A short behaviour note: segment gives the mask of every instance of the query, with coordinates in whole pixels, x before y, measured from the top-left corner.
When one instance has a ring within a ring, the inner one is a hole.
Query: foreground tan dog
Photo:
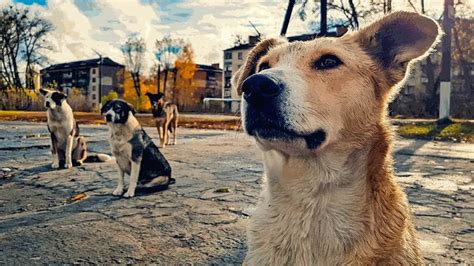
[[[396,265],[423,264],[406,196],[395,180],[392,165],[392,133],[387,121],[387,104],[405,77],[411,62],[425,55],[439,38],[440,30],[435,21],[414,13],[398,12],[390,15],[357,32],[351,33],[339,38],[322,38],[307,42],[288,43],[284,40],[270,39],[261,42],[250,53],[244,66],[233,79],[234,86],[243,93],[242,118],[246,132],[254,137],[263,154],[265,177],[264,189],[248,230],[248,250],[245,263],[251,265],[326,265],[365,264]]]
[[[177,143],[176,136],[178,124],[178,120],[179,114],[177,106],[178,105],[165,101],[163,93],[152,94],[152,93],[145,94],[148,96],[152,105],[152,113],[155,119],[157,129],[159,134],[160,140],[160,147],[163,148],[167,145],[171,144],[176,145]],[[173,133],[173,142],[169,137],[169,133]]]

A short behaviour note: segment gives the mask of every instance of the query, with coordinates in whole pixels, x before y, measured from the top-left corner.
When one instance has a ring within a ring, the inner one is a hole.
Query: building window
[[[96,100],[96,94],[92,94],[92,99],[95,100]]]
[[[96,85],[92,86],[92,91],[96,91],[96,86],[94,86]]]
[[[95,83],[96,82],[96,78],[92,78],[92,83]]]
[[[225,57],[224,59],[232,59],[232,52],[225,52],[224,58]]]
[[[238,59],[241,60],[243,59],[243,53],[242,52],[238,52]]]
[[[92,74],[96,74],[96,69],[94,67],[92,70]]]

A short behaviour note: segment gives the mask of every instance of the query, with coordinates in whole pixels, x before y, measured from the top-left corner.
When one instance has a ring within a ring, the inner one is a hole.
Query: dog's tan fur
[[[157,106],[153,106],[153,108],[161,109],[161,116],[155,118],[156,126],[159,134],[160,140],[160,147],[163,148],[167,145],[173,144],[173,146],[177,144],[176,136],[177,132],[179,112],[176,104],[171,103],[164,100],[164,97],[161,97],[157,103]],[[173,136],[173,140],[171,143],[171,139],[169,136],[170,132]]]
[[[440,32],[438,25],[432,19],[412,13],[398,12],[386,17],[357,32],[351,33],[339,38],[321,38],[313,41],[289,43],[280,39],[264,40],[251,51],[244,66],[233,79],[234,86],[239,92],[245,79],[256,72],[263,63],[280,72],[282,77],[288,85],[287,99],[285,103],[286,121],[297,132],[307,133],[322,128],[327,132],[327,138],[321,146],[314,150],[309,150],[301,140],[290,141],[256,138],[258,147],[262,150],[265,172],[263,193],[248,228],[248,251],[245,263],[251,265],[320,265],[365,264],[397,265],[423,264],[406,196],[394,179],[391,154],[392,132],[386,120],[387,105],[408,72],[410,63],[425,55],[439,38]],[[344,63],[336,69],[324,71],[315,70],[312,65],[322,54],[336,54]],[[246,119],[246,104],[243,100],[242,119]]]

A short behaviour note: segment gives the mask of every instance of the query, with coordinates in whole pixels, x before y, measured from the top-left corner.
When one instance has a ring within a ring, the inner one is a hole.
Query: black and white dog
[[[144,188],[151,188],[154,190],[162,190],[168,188],[168,185],[176,182],[171,176],[171,168],[168,162],[150,138],[143,129],[135,117],[135,111],[133,106],[122,100],[113,100],[108,102],[101,108],[101,113],[104,115],[110,130],[110,141],[112,152],[116,159],[118,166],[120,175],[117,187],[113,192],[113,195],[122,195],[124,188],[124,175],[128,174],[130,178],[128,190],[123,196],[129,198],[134,196],[137,185]]]
[[[44,98],[44,105],[47,109],[47,124],[51,137],[52,168],[56,169],[60,167],[69,168],[83,164],[83,162],[104,162],[110,160],[110,156],[105,154],[87,155],[87,146],[85,138],[79,135],[79,126],[74,118],[72,109],[66,100],[67,96],[63,93],[55,90],[40,89],[39,91]]]

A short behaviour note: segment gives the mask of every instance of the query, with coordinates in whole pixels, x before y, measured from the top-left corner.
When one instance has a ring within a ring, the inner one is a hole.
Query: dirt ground
[[[157,193],[139,193],[134,199],[124,199],[111,196],[117,175],[114,162],[88,164],[70,169],[54,170],[50,169],[49,137],[44,123],[0,122],[0,264],[27,264],[92,263],[97,264],[152,263],[240,264],[245,256],[245,229],[261,188],[262,167],[259,154],[252,141],[242,133],[233,131],[191,129],[179,129],[178,145],[168,147],[162,151],[170,161],[177,183],[168,190]],[[457,263],[474,263],[474,145],[401,139],[396,144],[395,158],[398,180],[408,194],[426,262],[438,264]],[[106,126],[81,126],[81,131],[88,139],[91,152],[109,152]],[[153,137],[157,138],[156,129],[147,127],[146,131]],[[74,202],[78,194],[86,197]]]

